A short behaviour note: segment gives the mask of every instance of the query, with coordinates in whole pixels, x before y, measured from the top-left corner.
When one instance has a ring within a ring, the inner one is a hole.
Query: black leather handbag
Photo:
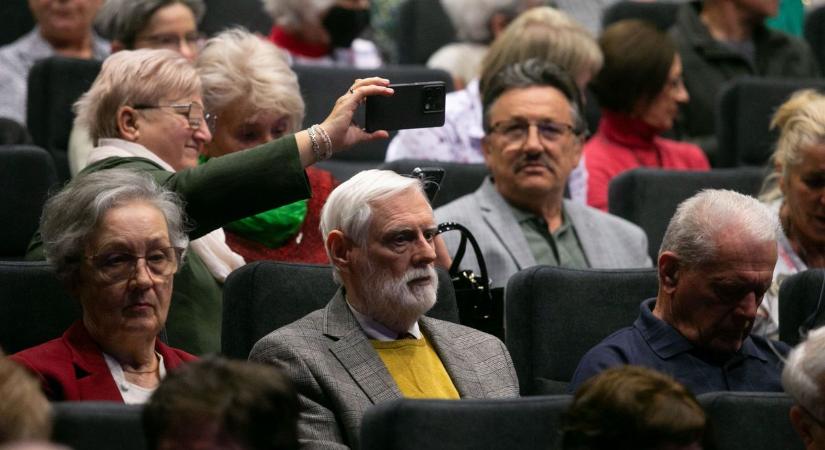
[[[503,288],[491,288],[485,262],[477,241],[468,229],[462,225],[454,222],[438,224],[438,232],[441,233],[455,230],[461,232],[461,239],[449,271],[455,292],[460,321],[464,325],[492,334],[503,339],[504,332],[503,321]],[[472,246],[481,274],[476,274],[471,270],[460,270],[460,266],[467,247],[467,241]]]

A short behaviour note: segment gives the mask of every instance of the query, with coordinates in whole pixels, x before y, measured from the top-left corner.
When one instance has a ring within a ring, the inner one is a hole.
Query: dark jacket
[[[702,1],[686,3],[680,7],[675,25],[669,31],[677,45],[683,66],[683,77],[691,100],[681,108],[680,118],[676,125],[676,134],[682,137],[695,140],[709,153],[713,153],[714,145],[703,140],[714,137],[717,96],[725,83],[736,78],[751,76],[808,78],[819,77],[819,71],[814,57],[807,43],[797,38],[761,25],[754,31],[753,40],[755,53],[753,62],[734,49],[714,39],[699,17]]]

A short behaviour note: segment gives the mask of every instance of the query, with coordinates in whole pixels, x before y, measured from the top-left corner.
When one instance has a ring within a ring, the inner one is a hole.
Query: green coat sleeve
[[[179,194],[185,203],[186,214],[193,228],[189,234],[190,239],[196,239],[227,223],[303,199],[311,196],[311,190],[300,160],[294,135],[290,135],[248,150],[210,159],[205,164],[175,173],[167,171],[151,161],[141,158],[108,158],[88,166],[77,175],[115,168],[126,168],[150,173],[158,183]],[[30,260],[44,260],[39,230],[30,242],[26,257]]]

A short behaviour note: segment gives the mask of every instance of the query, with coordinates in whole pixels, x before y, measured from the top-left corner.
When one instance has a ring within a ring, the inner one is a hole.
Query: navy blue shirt
[[[577,387],[591,377],[610,367],[629,364],[648,367],[670,375],[690,389],[695,394],[717,391],[749,391],[782,392],[781,380],[782,361],[776,352],[784,357],[790,350],[786,344],[752,335],[745,339],[741,348],[725,361],[713,360],[692,344],[673,327],[652,314],[655,298],[642,302],[640,315],[633,325],[613,333],[585,354],[574,373],[569,389],[574,392]]]

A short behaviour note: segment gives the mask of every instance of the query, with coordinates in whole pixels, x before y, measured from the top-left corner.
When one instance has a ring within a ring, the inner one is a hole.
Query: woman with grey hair
[[[111,169],[77,178],[48,200],[44,208],[40,228],[46,257],[67,289],[81,304],[82,318],[73,324],[61,337],[12,355],[11,359],[25,366],[37,375],[48,398],[53,401],[103,400],[137,404],[145,403],[166,373],[196,358],[188,353],[165,345],[156,337],[165,325],[172,296],[173,277],[180,266],[188,241],[182,204],[177,195],[161,187],[147,174],[124,169]]]
[[[776,111],[771,124],[771,128],[778,128],[780,133],[772,159],[775,169],[766,179],[760,198],[779,216],[783,231],[778,240],[778,258],[773,277],[773,282],[761,305],[753,332],[774,338],[778,337],[779,317],[778,293],[780,285],[788,276],[812,268],[825,268],[825,95],[812,90],[803,90],[795,94]]]
[[[197,25],[203,17],[205,10],[204,0],[107,0],[99,12],[95,20],[96,27],[112,42],[112,52],[144,48],[164,48],[176,51],[191,61],[196,57],[203,42],[202,36],[197,29]]]
[[[367,133],[352,123],[353,114],[362,100],[371,95],[392,95],[388,80],[377,78],[357,79],[347,92],[338,99],[330,115],[321,123],[249,150],[211,160],[198,167],[197,158],[212,137],[210,127],[214,123],[204,111],[200,78],[192,65],[180,55],[168,50],[149,50],[119,51],[106,60],[95,82],[76,104],[78,122],[88,128],[97,146],[90,155],[89,164],[79,175],[115,167],[124,167],[149,173],[162,185],[180,194],[184,199],[188,216],[192,218],[194,227],[191,232],[193,251],[177,277],[167,330],[168,343],[196,354],[219,351],[222,301],[221,284],[230,271],[243,264],[243,260],[226,246],[219,229],[225,224],[254,214],[310,197],[304,168],[329,157],[335,152],[365,141],[387,137],[387,131]],[[38,257],[36,245],[28,256]]]
[[[370,0],[261,0],[274,22],[269,38],[275,45],[287,51],[296,63],[312,65],[327,65],[348,66],[360,68],[374,68],[381,65],[381,57],[375,44],[359,37],[369,27],[370,17]]]
[[[245,150],[298,130],[304,117],[304,106],[296,74],[290,69],[284,53],[272,44],[244,30],[236,29],[223,32],[208,41],[196,63],[203,85],[205,107],[220,116],[213,133],[213,140],[205,145],[201,161]],[[319,228],[320,210],[336,183],[330,172],[310,166],[306,171],[313,197],[231,222],[224,226],[227,244],[248,262],[259,260],[272,260],[326,264],[328,260]]]

